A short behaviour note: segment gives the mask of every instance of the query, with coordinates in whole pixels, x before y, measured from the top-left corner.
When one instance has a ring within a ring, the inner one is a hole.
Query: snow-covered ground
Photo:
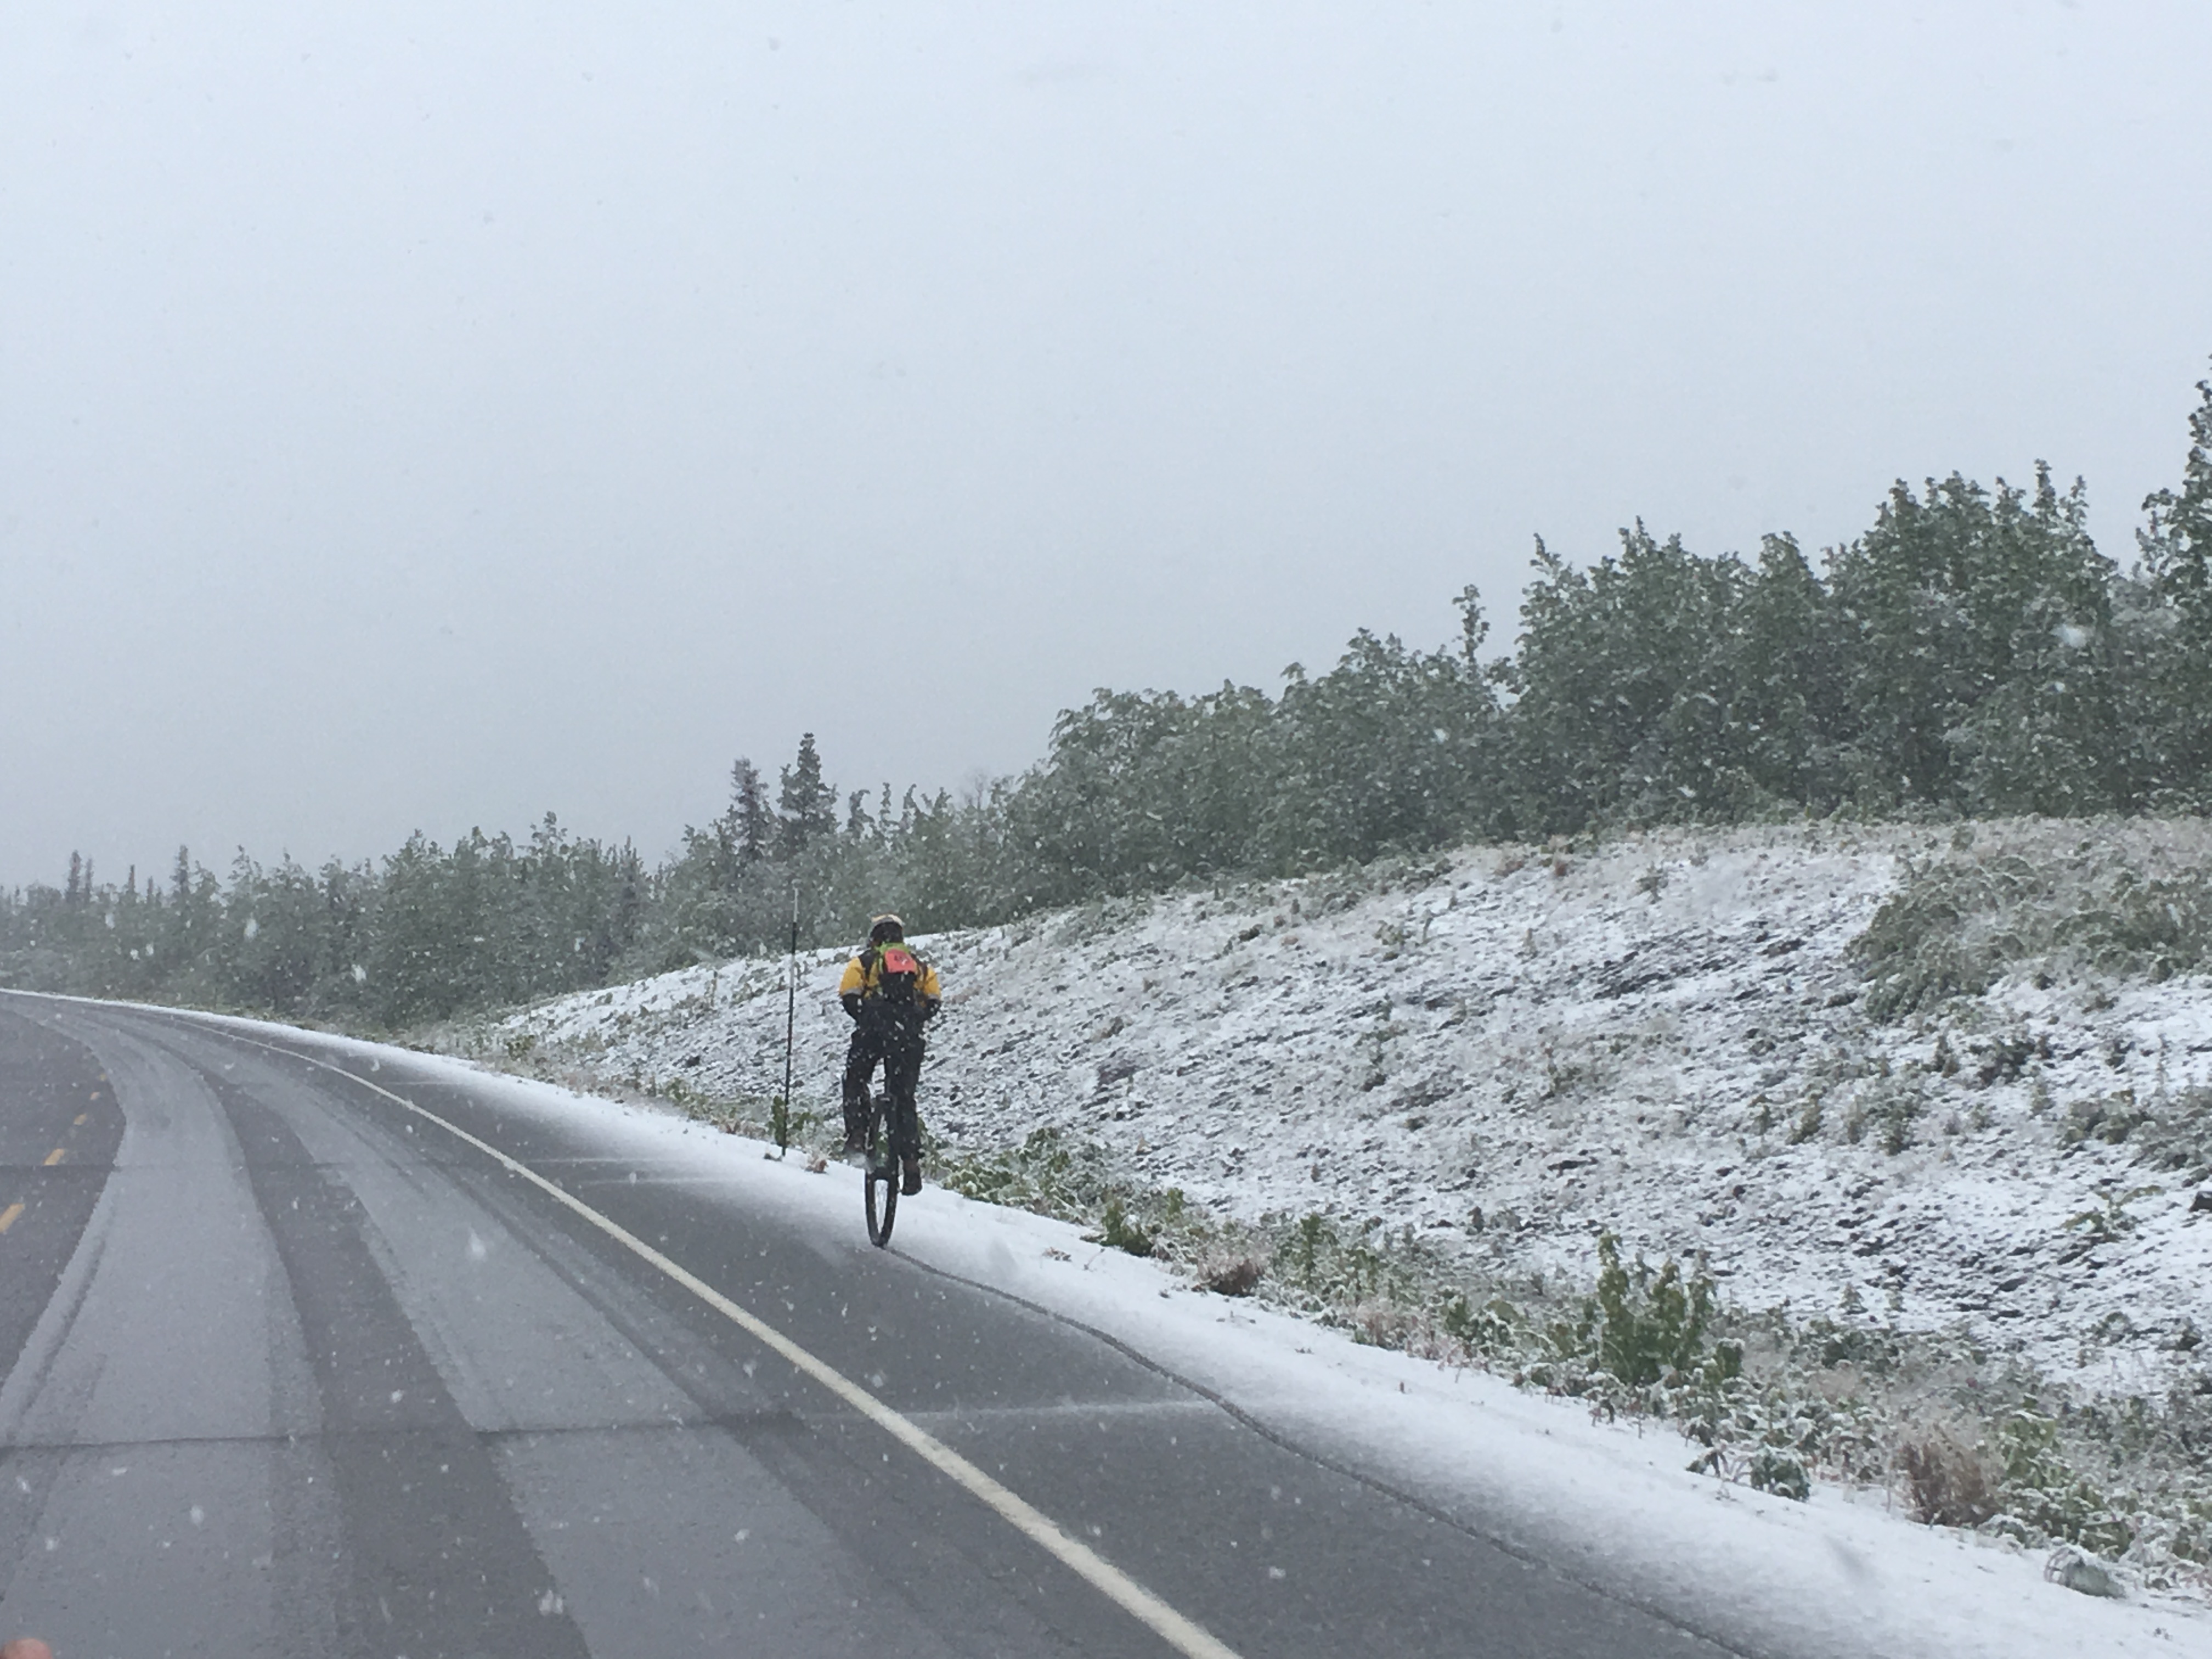
[[[1808,1503],[1791,1503],[1686,1471],[1685,1443],[1669,1430],[1597,1422],[1576,1402],[1528,1395],[1480,1373],[1447,1370],[1266,1309],[1194,1290],[1152,1263],[1083,1243],[1076,1226],[933,1189],[902,1204],[895,1251],[922,1266],[1016,1297],[1112,1337],[1290,1442],[1741,1650],[1823,1659],[2071,1659],[2075,1656],[2212,1655],[2212,1619],[2199,1602],[2159,1595],[2096,1600],[2045,1581],[2042,1551],[1913,1525],[1878,1494],[1820,1488]],[[675,1117],[526,1080],[473,1078],[472,1091],[501,1090],[515,1112],[584,1123],[645,1180],[672,1180],[720,1203],[775,1212],[841,1241],[856,1241],[860,1224],[850,1173],[765,1158],[762,1143]],[[374,1046],[324,1039],[356,1052]]]
[[[1922,1019],[1870,1022],[1848,945],[1898,884],[1902,862],[1951,854],[1949,829],[1823,825],[1631,836],[1588,854],[1473,848],[1396,876],[1326,876],[1073,911],[923,941],[949,991],[922,1091],[925,1118],[950,1143],[1002,1147],[1048,1124],[1103,1144],[1151,1182],[1242,1218],[1312,1212],[1413,1231],[1492,1277],[1546,1268],[1588,1284],[1601,1228],[1652,1257],[1702,1258],[1738,1307],[1951,1331],[2098,1393],[2160,1395],[2195,1378],[2194,1330],[2212,1331],[2212,1215],[2133,1162],[2132,1146],[2061,1143],[2069,1103],[2132,1087],[2143,1097],[2212,1079],[2212,991],[2198,975],[2153,983],[2008,981]],[[781,1089],[786,993],[782,963],[745,961],[565,998],[508,1018],[489,1042],[580,1081],[759,1098]],[[847,1024],[833,995],[842,951],[802,957],[798,993],[798,1104],[832,1118]],[[1878,1114],[1907,1079],[1920,1106],[1904,1150],[1886,1152]],[[2038,1057],[1984,1084],[1988,1055],[2026,1041]]]

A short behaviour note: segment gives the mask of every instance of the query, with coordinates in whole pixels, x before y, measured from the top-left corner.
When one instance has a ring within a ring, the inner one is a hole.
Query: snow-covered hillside
[[[1383,868],[1108,905],[923,941],[949,990],[922,1095],[932,1130],[954,1146],[1004,1146],[1048,1124],[1103,1144],[1147,1182],[1243,1218],[1314,1212],[1414,1232],[1492,1277],[1546,1269],[1588,1284],[1601,1228],[1651,1257],[1702,1258],[1736,1306],[1969,1334],[1979,1345],[2100,1393],[2165,1395],[2197,1364],[2197,1332],[2212,1330],[2212,1217],[2173,1176],[2145,1172],[2132,1146],[2068,1136],[2090,1101],[2162,1097],[2212,1080],[2212,993],[2203,978],[2010,980],[1901,1022],[1868,1018],[1863,974],[1845,951],[1913,861],[1961,856],[1964,833],[1947,828],[1814,826],[1630,836],[1588,852],[1472,848],[1419,867]],[[490,1038],[587,1082],[757,1099],[781,1089],[786,1019],[783,964],[739,962],[568,998],[510,1017]],[[798,1105],[832,1120],[847,1024],[832,994],[842,952],[803,958],[798,990]],[[2029,823],[1981,827],[1979,849],[2030,850],[2121,829]],[[2195,826],[2152,827],[2149,858],[2202,840]]]

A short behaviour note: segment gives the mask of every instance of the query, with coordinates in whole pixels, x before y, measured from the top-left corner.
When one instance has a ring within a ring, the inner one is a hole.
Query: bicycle
[[[869,1116],[863,1157],[865,1216],[871,1243],[880,1249],[886,1245],[891,1235],[901,1182],[900,1163],[892,1145],[890,1103],[886,1092],[878,1089],[870,1091]]]

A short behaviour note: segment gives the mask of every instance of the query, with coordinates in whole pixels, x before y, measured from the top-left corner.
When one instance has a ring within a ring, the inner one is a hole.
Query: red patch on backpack
[[[881,957],[882,971],[886,975],[915,975],[919,971],[919,963],[910,952],[896,945],[885,948]]]

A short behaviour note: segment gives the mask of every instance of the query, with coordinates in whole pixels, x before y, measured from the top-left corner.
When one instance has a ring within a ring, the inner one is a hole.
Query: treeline
[[[1893,490],[1865,534],[1812,562],[1789,536],[1768,537],[1755,558],[1703,556],[1634,527],[1616,555],[1578,570],[1539,544],[1512,653],[1486,659],[1486,623],[1474,588],[1461,594],[1458,637],[1432,652],[1362,631],[1326,673],[1291,667],[1276,694],[1230,684],[1204,696],[1105,691],[1060,717],[1039,764],[962,797],[836,790],[810,735],[770,787],[750,760],[736,763],[726,808],[651,870],[632,849],[569,838],[550,816],[525,845],[473,832],[448,851],[418,836],[379,864],[264,870],[240,854],[226,883],[182,855],[166,885],[100,886],[74,862],[68,885],[0,896],[0,981],[404,1024],[700,959],[777,948],[850,939],[872,909],[895,907],[918,929],[994,922],[1035,908],[1229,876],[1283,874],[1465,839],[1524,840],[1606,827],[1792,817],[2197,811],[2212,804],[2212,383],[2203,385],[2180,484],[2152,495],[2126,570],[2093,544],[2080,485],[1983,488],[1960,477]]]
[[[1577,570],[1539,544],[1513,653],[1486,664],[1478,596],[1463,593],[1460,640],[1431,653],[1362,633],[1334,671],[1312,679],[1293,667],[1279,696],[1232,685],[1203,697],[1105,693],[1058,721],[1048,757],[996,804],[1013,857],[1009,898],[1057,902],[1229,872],[1275,873],[1460,838],[1529,839],[1602,827],[1848,813],[1865,817],[2203,811],[2212,800],[2212,382],[2201,386],[2181,484],[2149,497],[2134,565],[2124,571],[2093,544],[2081,485],[2062,493],[2040,466],[2032,488],[1986,489],[1960,477],[1893,490],[1865,534],[1814,564],[1789,536],[1767,537],[1755,559],[1701,556],[1634,527],[1615,556]]]
[[[224,881],[180,848],[166,883],[128,872],[122,884],[96,885],[91,867],[72,854],[67,884],[0,894],[0,983],[24,988],[307,1016],[391,1029],[457,1012],[603,983],[623,966],[641,938],[653,878],[634,850],[570,837],[550,814],[525,844],[472,831],[447,851],[418,835],[379,864],[331,861],[312,872],[289,859],[266,869],[240,853]]]

